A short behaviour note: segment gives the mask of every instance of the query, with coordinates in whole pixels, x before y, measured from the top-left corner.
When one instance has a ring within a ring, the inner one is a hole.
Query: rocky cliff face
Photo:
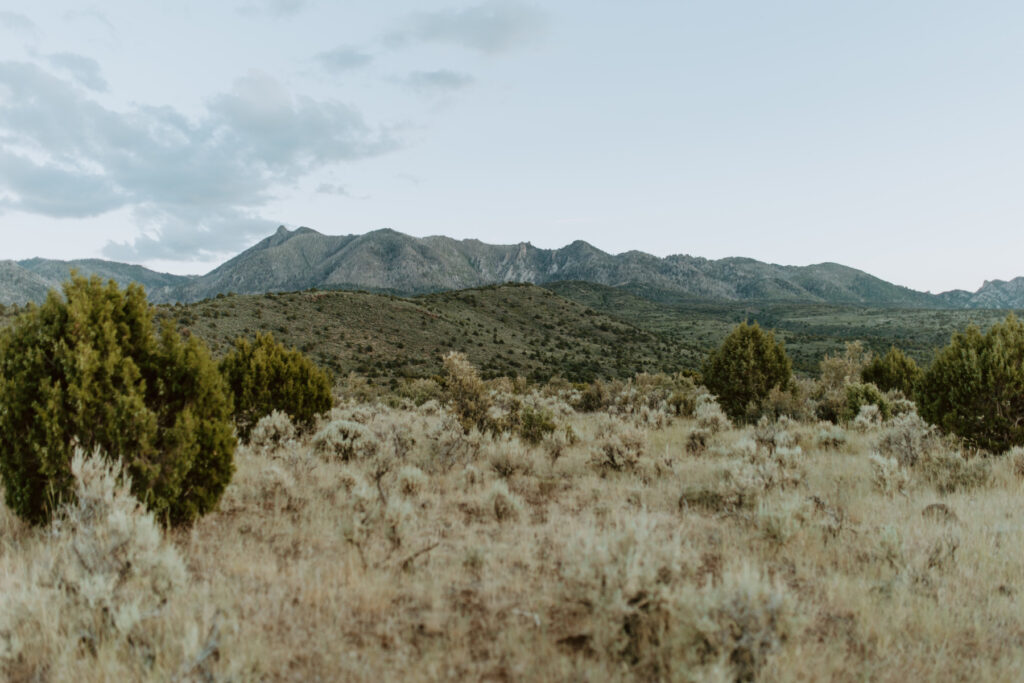
[[[1024,308],[1024,277],[1007,282],[987,282],[978,292],[954,291],[936,295],[894,285],[855,269],[830,262],[802,267],[771,264],[745,258],[707,259],[680,254],[662,258],[635,251],[612,256],[580,240],[556,250],[539,249],[528,243],[491,245],[475,240],[456,240],[441,236],[416,238],[390,230],[379,230],[361,235],[329,236],[304,227],[291,231],[283,228],[206,275],[184,277],[159,273],[137,266],[94,260],[64,262],[40,259],[0,263],[0,303],[40,300],[48,288],[60,285],[72,267],[126,284],[132,280],[143,284],[155,302],[194,301],[229,292],[244,294],[309,289],[362,289],[408,295],[467,288],[512,281],[539,284],[575,280],[626,288],[652,298],[707,298],[723,300],[773,300],[922,308]]]

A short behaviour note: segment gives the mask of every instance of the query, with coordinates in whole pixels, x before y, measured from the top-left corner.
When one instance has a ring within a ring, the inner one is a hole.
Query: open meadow
[[[464,365],[465,385],[485,406],[490,430],[464,429],[466,401],[439,402],[425,383],[419,396],[360,404],[339,396],[333,409],[303,434],[280,412],[263,419],[235,455],[235,473],[217,508],[189,528],[161,531],[96,458],[75,457],[77,501],[47,527],[31,527],[0,507],[0,671],[6,680],[367,680],[1016,680],[1024,663],[1024,568],[1019,558],[1024,539],[1024,450],[993,458],[963,456],[957,443],[925,426],[904,400],[887,422],[870,409],[844,426],[783,418],[734,427],[710,397],[695,390],[682,398],[666,379],[647,376],[603,386],[598,399],[565,382],[534,388],[500,379],[482,385]]]

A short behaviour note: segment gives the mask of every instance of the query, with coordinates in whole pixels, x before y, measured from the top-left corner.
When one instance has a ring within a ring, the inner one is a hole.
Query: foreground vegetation
[[[1013,680],[1024,663],[1023,568],[1019,560],[1024,524],[1017,502],[1022,492],[1024,450],[996,458],[977,458],[924,424],[905,404],[885,423],[870,407],[845,426],[783,418],[734,427],[711,398],[679,379],[645,377],[605,386],[596,402],[571,386],[554,384],[526,393],[507,380],[482,384],[465,363],[451,363],[465,391],[487,404],[483,430],[464,427],[467,410],[435,401],[362,404],[343,400],[305,434],[279,412],[262,419],[236,454],[236,473],[218,508],[188,529],[161,531],[99,460],[76,456],[77,500],[48,528],[33,528],[0,510],[0,670],[7,679],[388,680],[482,679],[573,680]],[[517,417],[532,411],[553,423],[534,440]]]
[[[718,397],[686,373],[662,373],[577,384],[558,378],[539,384],[521,376],[486,378],[464,352],[445,353],[437,373],[374,385],[352,374],[335,387],[305,356],[264,335],[233,342],[217,366],[189,328],[177,332],[167,316],[158,337],[140,291],[78,278],[0,333],[2,471],[6,496],[0,508],[0,677],[9,680],[933,680],[1015,680],[1024,661],[1024,568],[1019,559],[1024,523],[1016,502],[1024,489],[1024,324],[1010,316],[984,333],[972,327],[955,337],[926,370],[895,348],[880,357],[853,343],[821,361],[815,376],[793,377],[785,346],[759,325],[737,325],[704,364],[703,379]],[[197,492],[180,473],[206,470],[218,487],[185,515],[167,514]],[[224,450],[194,448],[191,435],[207,429],[228,435]],[[194,406],[217,405],[216,416]]]

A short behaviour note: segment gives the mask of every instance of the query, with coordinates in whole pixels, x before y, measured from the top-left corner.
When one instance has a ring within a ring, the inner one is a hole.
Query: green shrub
[[[919,394],[919,405],[921,416],[944,430],[958,435],[974,445],[998,453],[1019,445],[1024,445],[1024,324],[1011,314],[1003,322],[995,325],[984,335],[973,325],[963,332],[954,334],[949,345],[940,351],[924,376]]]
[[[519,411],[519,426],[518,431],[521,438],[531,445],[538,445],[550,434],[556,430],[557,426],[551,413],[547,410],[526,405]]]
[[[248,439],[250,432],[260,419],[276,410],[284,412],[298,428],[309,430],[318,415],[330,410],[333,402],[331,391],[332,385],[329,375],[298,350],[289,349],[275,340],[271,334],[259,334],[253,342],[240,338],[235,340],[234,347],[221,362],[220,367],[234,398],[234,420],[243,439]]]
[[[888,421],[892,415],[892,408],[884,395],[874,384],[866,383],[854,383],[847,385],[845,392],[846,401],[842,417],[844,421],[852,421],[857,417],[862,406],[869,405],[877,405],[882,421]]]
[[[574,407],[581,412],[596,412],[604,409],[609,405],[611,398],[608,390],[604,383],[598,379],[587,385],[581,393],[578,400],[574,403]]]
[[[748,417],[750,408],[757,409],[768,397],[772,389],[777,387],[784,388],[790,384],[792,376],[791,362],[782,343],[776,340],[772,333],[761,329],[757,324],[749,325],[745,322],[737,326],[723,342],[721,346],[709,356],[703,368],[703,383],[718,399],[719,404],[732,419],[736,420]]]
[[[908,397],[914,396],[923,377],[923,372],[913,359],[904,354],[901,350],[894,346],[883,356],[876,356],[861,370],[862,381],[872,383],[884,392],[898,390]]]
[[[195,336],[183,340],[168,321],[157,334],[144,290],[135,284],[122,291],[113,281],[105,284],[97,277],[88,279],[74,274],[63,287],[64,297],[52,290],[41,307],[31,306],[0,337],[0,467],[7,504],[20,516],[34,523],[47,522],[60,502],[73,500],[72,454],[77,446],[88,453],[98,450],[110,458],[122,458],[135,495],[159,519],[170,524],[187,524],[214,507],[232,476],[235,442],[230,421],[231,403],[223,381],[206,347]]]

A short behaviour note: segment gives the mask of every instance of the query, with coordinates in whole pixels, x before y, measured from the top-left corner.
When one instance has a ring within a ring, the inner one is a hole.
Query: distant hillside
[[[511,245],[488,245],[475,240],[459,241],[445,237],[416,238],[389,230],[379,230],[362,235],[328,236],[304,227],[291,232],[282,227],[273,235],[179,290],[181,300],[198,300],[226,292],[251,293],[298,290],[313,287],[331,289],[362,289],[409,295],[507,282],[547,283],[556,281],[577,280],[612,286],[642,288],[668,295],[733,300],[759,299],[929,307],[946,305],[936,296],[893,285],[862,272],[834,263],[803,267],[770,265],[752,259],[730,258],[716,261],[680,255],[661,258],[635,251],[617,255],[607,254],[580,240],[557,250],[540,249],[526,243]]]
[[[416,238],[386,229],[359,235],[329,236],[304,227],[291,231],[283,228],[205,275],[184,277],[154,272],[143,267],[97,260],[55,261],[36,259],[7,264],[0,273],[0,302],[39,300],[48,287],[58,286],[72,266],[125,284],[133,280],[145,285],[153,302],[197,301],[232,292],[240,294],[297,291],[313,288],[333,290],[364,290],[408,296],[509,282],[544,284],[576,280],[618,288],[664,304],[695,299],[719,301],[768,301],[911,308],[1024,308],[1024,279],[988,282],[976,293],[957,290],[936,295],[895,285],[855,269],[833,263],[789,267],[745,258],[708,259],[680,254],[662,258],[636,251],[612,256],[580,240],[560,249],[539,249],[529,244],[491,245],[475,240],[456,240],[441,236]]]
[[[557,294],[587,307],[667,338],[687,357],[701,357],[720,343],[734,325],[745,320],[773,330],[783,341],[797,371],[816,375],[823,355],[841,352],[846,342],[861,341],[872,351],[883,354],[894,344],[923,364],[931,363],[935,349],[946,346],[952,333],[974,324],[984,329],[1006,317],[1006,310],[978,309],[904,309],[810,302],[764,301],[717,301],[697,299],[658,300],[649,291],[646,298],[624,289],[582,282],[557,282],[545,286]]]
[[[440,373],[442,355],[451,350],[464,351],[485,376],[520,375],[543,381],[555,374],[575,381],[632,376],[638,371],[671,371],[698,366],[704,355],[683,353],[659,334],[644,331],[535,286],[510,284],[406,298],[362,292],[328,291],[223,296],[192,304],[159,306],[158,315],[204,339],[218,355],[226,352],[235,338],[270,331],[280,340],[309,354],[314,360],[344,376],[353,371],[370,378],[428,377]]]
[[[24,268],[14,261],[0,261],[0,305],[23,304],[30,301],[40,301],[44,299],[48,290],[53,286],[44,278]]]
[[[196,276],[181,276],[156,272],[140,266],[96,259],[87,259],[68,261],[34,258],[16,262],[12,261],[0,261],[0,304],[23,304],[30,301],[41,302],[50,289],[59,289],[68,278],[73,269],[86,276],[97,275],[106,280],[112,279],[123,287],[134,282],[144,286],[151,301],[156,302],[176,301],[178,290]]]

